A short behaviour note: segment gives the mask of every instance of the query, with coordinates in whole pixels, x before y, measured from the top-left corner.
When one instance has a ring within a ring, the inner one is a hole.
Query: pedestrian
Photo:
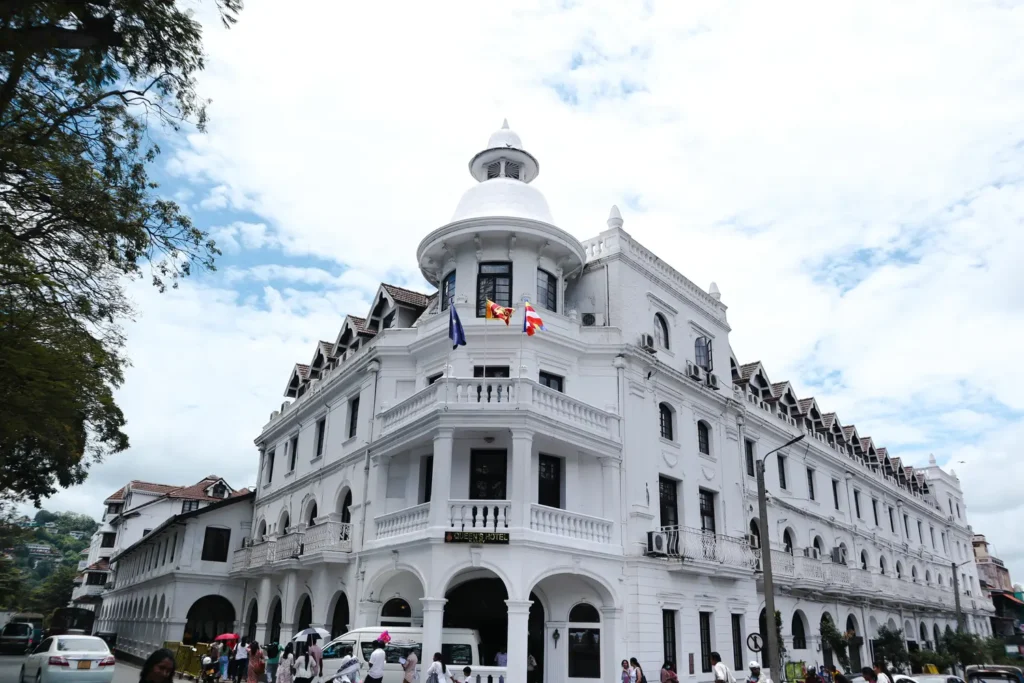
[[[637,683],[648,683],[643,670],[637,659],[634,657],[630,659],[630,665],[633,672],[633,680]]]
[[[319,669],[315,659],[311,655],[307,647],[305,652],[295,659],[294,683],[310,683],[319,675]]]
[[[410,650],[402,662],[403,670],[403,679],[404,683],[415,683],[416,673],[416,668],[418,664],[418,657],[415,650]]]
[[[470,666],[466,666],[463,670],[463,683],[470,683],[472,678],[472,670]]]
[[[877,683],[893,683],[893,679],[886,666],[884,660],[879,659],[874,662],[874,672],[876,673]]]
[[[536,683],[537,675],[537,669],[538,663],[533,654],[528,654],[527,665],[527,683]]]
[[[374,648],[368,660],[369,667],[364,683],[381,683],[384,675],[384,667],[386,660],[386,654],[382,642],[378,640],[374,642]]]
[[[635,671],[630,666],[630,661],[624,658],[621,662],[622,671],[621,672],[621,683],[636,683],[635,678]]]
[[[248,658],[248,670],[246,678],[246,683],[264,683],[266,674],[265,660],[265,656],[258,643],[254,641],[249,645]]]
[[[665,662],[662,668],[660,677],[661,683],[678,683],[678,677],[674,670],[671,662]]]
[[[288,641],[281,655],[276,676],[276,683],[293,683],[295,658],[294,655],[294,644]]]
[[[710,659],[716,683],[737,683],[733,674],[726,664],[722,660],[720,654],[713,651],[710,655]]]
[[[440,652],[436,652],[433,657],[433,661],[428,668],[426,674],[426,683],[449,683],[447,668],[442,660],[442,656]]]
[[[225,681],[229,679],[230,668],[233,661],[233,653],[234,645],[233,641],[225,641],[222,645],[219,654],[219,660],[221,673],[220,678]]]
[[[496,654],[495,659],[495,665],[499,667],[507,667],[507,653],[505,650],[501,650]]]
[[[747,680],[750,683],[772,683],[770,676],[762,671],[760,664],[756,661],[751,661],[748,666],[749,668],[750,674]]]
[[[247,675],[248,639],[243,637],[235,648],[234,655],[234,669],[232,673],[232,678],[235,683],[239,683]]]
[[[821,680],[815,670],[812,668],[806,671],[804,683],[821,683]]]
[[[833,683],[849,683],[849,681],[843,673],[835,672],[833,676]]]
[[[167,649],[162,648],[155,651],[148,657],[143,665],[139,679],[140,683],[169,683],[173,680],[176,666],[174,653]]]
[[[307,649],[310,654],[316,661],[318,670],[323,671],[323,652],[321,646],[317,644],[319,636],[311,635],[307,637]]]
[[[266,646],[266,683],[273,683],[278,676],[278,664],[281,659],[281,646],[275,641]]]
[[[861,671],[862,676],[867,683],[877,683],[877,675],[874,669],[870,667],[863,667]]]

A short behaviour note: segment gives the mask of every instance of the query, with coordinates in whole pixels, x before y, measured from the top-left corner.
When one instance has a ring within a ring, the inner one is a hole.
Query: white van
[[[364,680],[368,667],[368,660],[374,649],[373,644],[383,631],[387,631],[392,641],[385,647],[386,661],[383,683],[400,683],[403,679],[403,668],[400,662],[411,652],[415,652],[419,661],[420,682],[425,682],[424,673],[432,661],[434,652],[425,657],[422,652],[423,627],[387,627],[375,626],[353,630],[333,640],[323,647],[324,669],[325,677],[337,670],[341,658],[348,654],[354,655],[362,664],[357,680]],[[475,683],[479,674],[482,683],[486,683],[489,678],[495,683],[506,676],[506,667],[481,666],[480,661],[480,636],[476,630],[460,628],[444,628],[442,632],[442,658],[453,681],[464,681],[463,669],[468,666],[472,669],[472,679]]]

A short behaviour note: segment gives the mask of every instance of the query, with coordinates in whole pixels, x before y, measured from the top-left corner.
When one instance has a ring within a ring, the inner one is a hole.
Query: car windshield
[[[334,642],[323,648],[322,655],[324,659],[341,658],[347,655],[353,655],[354,651],[355,641],[349,640]]]
[[[919,675],[914,678],[919,683],[946,683],[950,680],[950,676],[940,675]]]
[[[1015,683],[1018,679],[1014,674],[1007,672],[983,672],[985,673],[969,675],[968,679],[969,683],[1006,683],[1009,681]]]
[[[26,623],[9,623],[3,627],[2,635],[9,636],[25,636],[29,634],[31,629],[31,625]]]
[[[105,653],[109,652],[107,645],[103,640],[96,638],[59,638],[57,644],[57,650],[71,652],[92,652]]]

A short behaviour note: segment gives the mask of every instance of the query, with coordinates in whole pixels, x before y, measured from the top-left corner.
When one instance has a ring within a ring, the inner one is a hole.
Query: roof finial
[[[929,454],[929,464],[934,467],[937,463],[936,456],[935,458],[934,454]]]
[[[712,281],[709,288],[709,294],[713,299],[721,301],[721,293],[716,283]]]
[[[505,118],[504,120],[503,118],[503,123],[501,128],[504,130],[508,130],[510,128],[509,125],[507,118]]]
[[[624,222],[620,212],[616,205],[612,205],[607,221],[607,224],[610,229],[622,228]]]

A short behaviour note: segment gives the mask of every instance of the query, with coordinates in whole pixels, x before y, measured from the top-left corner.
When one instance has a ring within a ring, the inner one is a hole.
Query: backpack
[[[279,648],[277,643],[271,643],[266,649],[268,658],[272,659],[278,657],[279,652]]]

